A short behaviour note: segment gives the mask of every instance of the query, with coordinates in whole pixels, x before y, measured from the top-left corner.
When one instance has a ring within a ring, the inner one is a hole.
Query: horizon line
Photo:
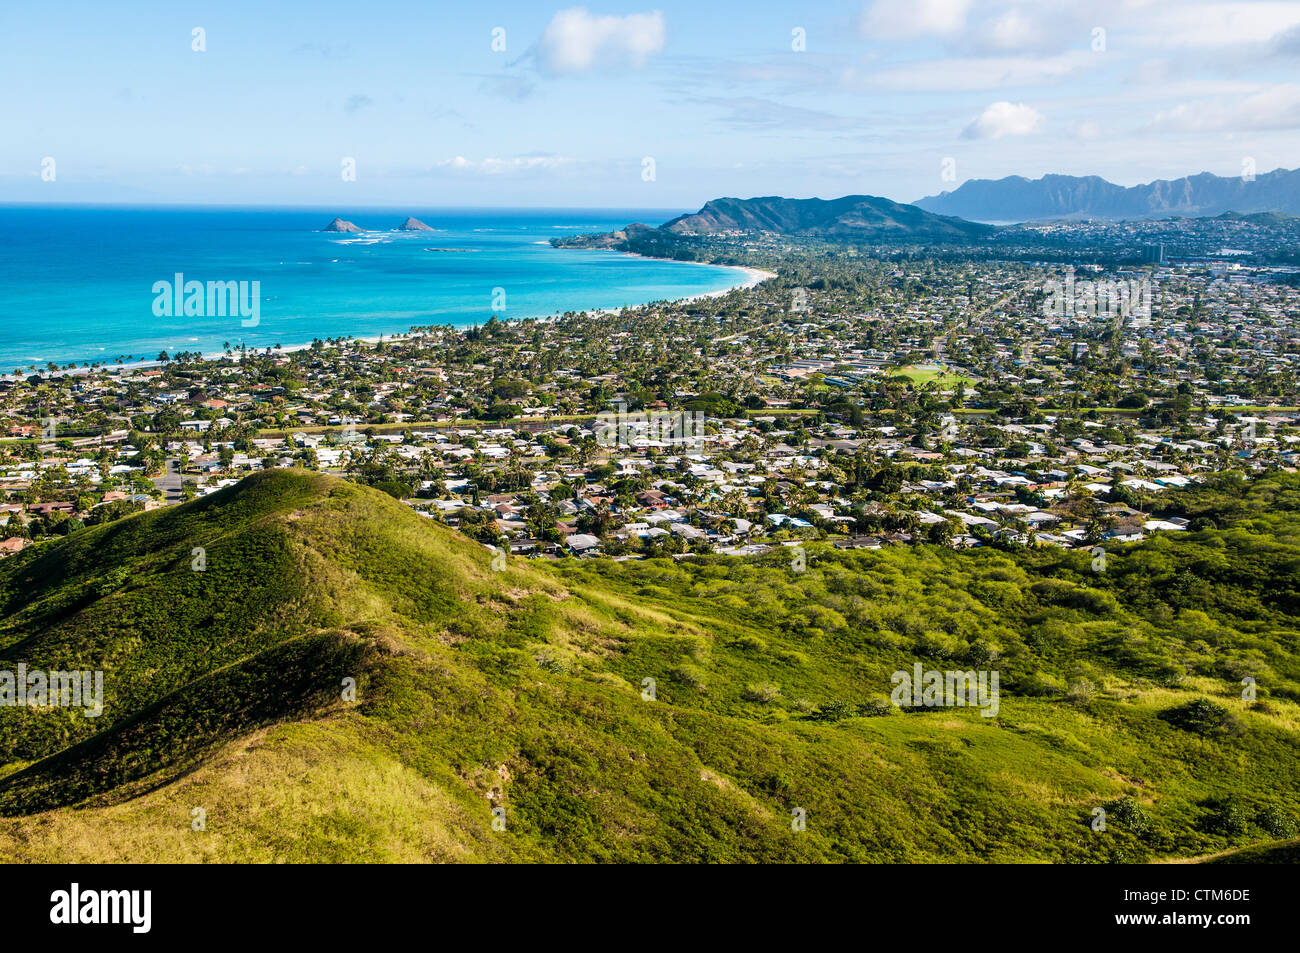
[[[438,210],[496,211],[633,211],[678,212],[687,206],[681,206],[591,205],[587,206],[543,205],[338,205],[315,204],[221,203],[178,201],[172,202],[95,201],[91,200],[55,202],[0,199],[0,208],[105,208],[248,209],[323,210],[342,208],[366,211],[388,211],[413,209]]]

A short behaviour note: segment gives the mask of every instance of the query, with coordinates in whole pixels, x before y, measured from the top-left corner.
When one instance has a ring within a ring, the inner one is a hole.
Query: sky
[[[854,0],[789,3],[710,0],[583,5],[393,0],[222,0],[218,3],[4,1],[0,13],[0,202],[81,202],[328,206],[694,208],[717,196],[873,194],[905,202],[956,187],[966,179],[1053,173],[1099,175],[1124,186],[1205,171],[1227,176],[1300,166],[1300,2],[1215,2],[1167,0]]]

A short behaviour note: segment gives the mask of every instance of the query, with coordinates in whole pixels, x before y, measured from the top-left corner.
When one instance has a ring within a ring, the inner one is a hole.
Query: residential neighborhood
[[[849,549],[913,544],[1087,547],[1185,530],[1177,495],[1217,474],[1296,467],[1300,292],[1283,270],[1163,260],[1138,269],[963,261],[869,262],[829,254],[808,257],[819,270],[700,300],[649,305],[610,314],[572,313],[547,321],[489,322],[476,328],[429,327],[380,341],[319,340],[299,350],[227,348],[220,358],[163,354],[148,362],[20,368],[0,382],[1,554],[98,522],[216,492],[259,468],[299,467],[337,473],[383,488],[422,514],[517,556],[631,558],[708,552],[748,555],[816,539]],[[1065,308],[1050,297],[1063,288],[1082,296]],[[1098,290],[1133,287],[1132,300]]]

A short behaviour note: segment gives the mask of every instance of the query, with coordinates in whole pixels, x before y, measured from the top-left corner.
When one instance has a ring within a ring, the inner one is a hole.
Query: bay
[[[619,228],[635,220],[657,225],[677,214],[667,210],[236,208],[0,206],[0,372],[69,363],[154,360],[161,351],[218,354],[228,348],[300,347],[318,338],[387,336],[425,325],[471,326],[491,319],[540,318],[571,310],[605,309],[716,292],[743,284],[745,272],[725,267],[648,259],[606,251],[553,248],[550,238]],[[202,282],[258,282],[258,319],[254,327],[237,314],[157,315],[155,284],[176,279]],[[321,231],[338,215],[366,232],[347,234]],[[408,215],[421,220],[434,231],[397,231]]]

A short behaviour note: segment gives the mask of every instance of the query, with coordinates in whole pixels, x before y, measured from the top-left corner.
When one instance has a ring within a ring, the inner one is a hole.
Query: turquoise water
[[[373,337],[433,323],[465,326],[489,320],[548,316],[565,311],[617,307],[716,291],[741,284],[744,274],[731,268],[645,259],[606,251],[554,249],[547,243],[552,237],[615,229],[635,220],[657,225],[676,214],[662,210],[565,210],[93,208],[0,206],[0,372],[49,363],[155,359],[161,350],[218,354],[227,347],[292,347],[331,337]],[[211,313],[206,293],[194,298],[193,314],[175,313],[173,293],[154,290],[157,282],[174,283],[177,272],[191,283],[245,282],[249,316]],[[324,233],[322,229],[337,215],[368,231],[364,234]],[[431,232],[394,232],[409,214],[435,229]]]

